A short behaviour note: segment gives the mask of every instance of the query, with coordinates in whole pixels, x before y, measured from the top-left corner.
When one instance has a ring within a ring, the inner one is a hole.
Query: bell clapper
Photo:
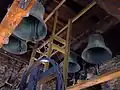
[[[99,64],[95,65],[94,69],[95,67],[95,73],[96,75],[100,75],[99,68]]]
[[[73,85],[77,84],[76,83],[75,76],[75,72],[73,75]]]
[[[83,65],[83,69],[84,70],[80,71],[80,80],[86,80],[87,78],[87,72],[86,68],[86,64],[83,60],[82,65]]]

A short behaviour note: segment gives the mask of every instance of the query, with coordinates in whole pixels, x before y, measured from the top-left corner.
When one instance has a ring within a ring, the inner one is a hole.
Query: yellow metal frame
[[[57,23],[58,19],[57,20],[58,16],[58,10],[66,0],[63,0],[53,11],[49,16],[48,14],[48,16],[45,20],[46,23],[55,13],[55,16],[53,30],[52,35],[49,40],[48,40],[40,46],[35,50],[33,50],[30,61],[30,63],[29,65],[31,66],[32,65],[31,63],[34,63],[33,59],[34,60],[36,61],[37,59],[34,57],[37,51],[40,55],[40,57],[42,57],[46,55],[47,57],[51,57],[58,52],[62,52],[60,53],[64,54],[64,59],[63,63],[64,61],[63,68],[63,72],[65,84],[66,87],[67,83],[67,79],[68,73],[67,74],[68,70],[68,59],[70,51],[70,32],[72,28],[72,23],[73,23],[80,17],[93,7],[96,3],[97,2],[93,2],[90,4],[84,9],[75,17],[74,18],[69,20],[67,25],[64,26],[59,32],[55,33]],[[46,52],[45,54],[40,51],[41,47],[42,48],[46,45],[47,45],[48,43],[49,47],[47,54]],[[60,34],[65,30],[67,29],[67,31],[66,40],[65,40],[58,36]],[[54,42],[53,44],[53,40],[56,40],[64,45],[65,46],[61,47],[60,46],[55,44]],[[49,64],[48,63],[46,68],[48,68]],[[57,50],[56,51],[52,53],[53,50]]]
[[[69,20],[67,25],[64,26],[66,27],[63,27],[60,31],[55,34],[56,27],[58,14],[58,11],[57,11],[62,5],[66,0],[63,0],[53,11],[45,20],[46,23],[55,13],[55,19],[54,23],[53,32],[51,38],[44,43],[38,48],[34,50],[33,51],[32,56],[31,54],[30,66],[32,62],[33,63],[35,62],[32,60],[38,60],[34,57],[36,53],[36,52],[40,53],[41,57],[46,55],[46,56],[50,57],[57,53],[58,52],[60,52],[64,54],[64,62],[63,71],[65,83],[67,86],[67,79],[68,63],[68,58],[70,50],[70,31],[72,28],[72,23],[74,23],[77,19],[83,15],[95,5],[96,5],[96,2],[94,1],[91,3],[84,9],[75,17],[71,20],[71,19]],[[66,88],[68,90],[77,90],[84,89],[91,86],[105,82],[116,78],[120,77],[120,70],[118,69],[119,70],[109,72],[103,75],[98,77],[95,79],[91,80],[83,81],[73,86]],[[68,28],[67,31],[67,35],[66,40],[65,40],[58,36],[58,35],[62,33],[66,28]],[[45,54],[40,51],[40,49],[44,47],[47,44],[49,44],[49,48],[47,53],[45,53]],[[64,45],[65,46],[61,47],[53,43],[53,40],[56,40]],[[58,50],[52,53],[52,51],[53,49]],[[50,80],[54,77],[50,77],[52,78],[48,80]],[[48,68],[48,64],[47,67],[45,68]]]

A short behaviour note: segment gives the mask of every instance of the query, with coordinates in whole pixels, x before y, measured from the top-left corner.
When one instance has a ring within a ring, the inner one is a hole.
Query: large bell
[[[88,62],[94,64],[100,64],[106,61],[106,60],[110,60],[112,57],[112,53],[109,48],[106,47],[104,41],[103,37],[101,35],[97,34],[94,34],[90,35],[88,42],[88,45],[87,46],[82,53],[81,57],[83,57],[81,58]]]
[[[3,48],[4,50],[10,53],[19,55],[22,54],[26,53],[27,51],[27,45],[25,41],[13,36],[10,36],[9,41],[9,43],[4,45]]]
[[[108,12],[110,14],[114,16],[120,20],[120,8],[119,10],[120,6],[120,0],[96,0],[97,2],[101,7],[102,8]]]
[[[68,69],[68,73],[73,73],[78,72],[81,68],[79,64],[78,65],[78,61],[77,56],[79,56],[73,53],[71,53],[68,59],[68,63],[69,65]],[[60,66],[63,66],[63,62],[61,62]]]
[[[44,24],[43,16],[45,11],[43,5],[41,3],[37,2],[33,7],[30,12],[29,15],[30,15],[29,17],[25,17],[17,27],[13,33],[13,34],[22,39],[27,41],[31,41],[34,42],[39,41],[43,39],[44,39],[47,34],[47,28],[45,22]]]

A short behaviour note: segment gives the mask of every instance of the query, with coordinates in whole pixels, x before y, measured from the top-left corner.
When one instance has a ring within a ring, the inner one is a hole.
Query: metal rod
[[[39,43],[37,42],[33,49],[33,51],[32,51],[29,63],[29,67],[33,64],[36,59],[34,58],[36,54],[37,46],[38,48]]]
[[[45,45],[49,43],[50,39],[46,41],[38,48],[41,49],[45,46]]]
[[[64,45],[66,42],[64,39],[59,36],[54,36],[54,39]]]
[[[58,9],[64,4],[66,0],[62,0],[59,4],[48,16],[45,20],[45,23],[49,20]]]
[[[63,54],[65,54],[65,49],[55,44],[52,44],[52,48],[62,53]]]
[[[120,67],[119,69],[111,71],[112,72],[109,72],[97,77],[96,79],[85,81],[77,84],[66,89],[69,90],[78,90],[87,88],[92,86],[106,82],[110,80],[115,79],[119,77],[120,77]]]
[[[64,57],[64,59],[63,63],[64,62],[63,67],[63,71],[65,84],[66,88],[67,86],[68,71],[68,59],[70,52],[70,32],[72,29],[72,21],[71,18],[68,22],[68,27],[66,39],[65,52]]]
[[[57,26],[58,16],[58,11],[56,11],[55,16],[53,29],[51,39],[50,37],[49,43],[48,56],[49,58],[52,52],[53,41],[55,36],[55,31]]]
[[[94,1],[92,2],[85,8],[75,17],[72,19],[72,23],[73,23],[83,15],[95,5],[96,5],[96,2]],[[64,26],[56,35],[58,35],[65,30],[68,26],[68,24]]]

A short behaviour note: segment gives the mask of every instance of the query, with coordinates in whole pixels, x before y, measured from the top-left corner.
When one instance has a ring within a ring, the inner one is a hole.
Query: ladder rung
[[[52,44],[52,49],[54,49],[64,54],[65,54],[65,49],[60,47],[61,46],[55,45],[57,44]]]
[[[66,43],[66,41],[60,37],[59,36],[55,36],[54,39],[59,42],[65,45]]]
[[[36,61],[38,60],[38,59],[34,57],[31,58]]]
[[[36,52],[42,55],[44,54],[38,49],[37,48]]]

